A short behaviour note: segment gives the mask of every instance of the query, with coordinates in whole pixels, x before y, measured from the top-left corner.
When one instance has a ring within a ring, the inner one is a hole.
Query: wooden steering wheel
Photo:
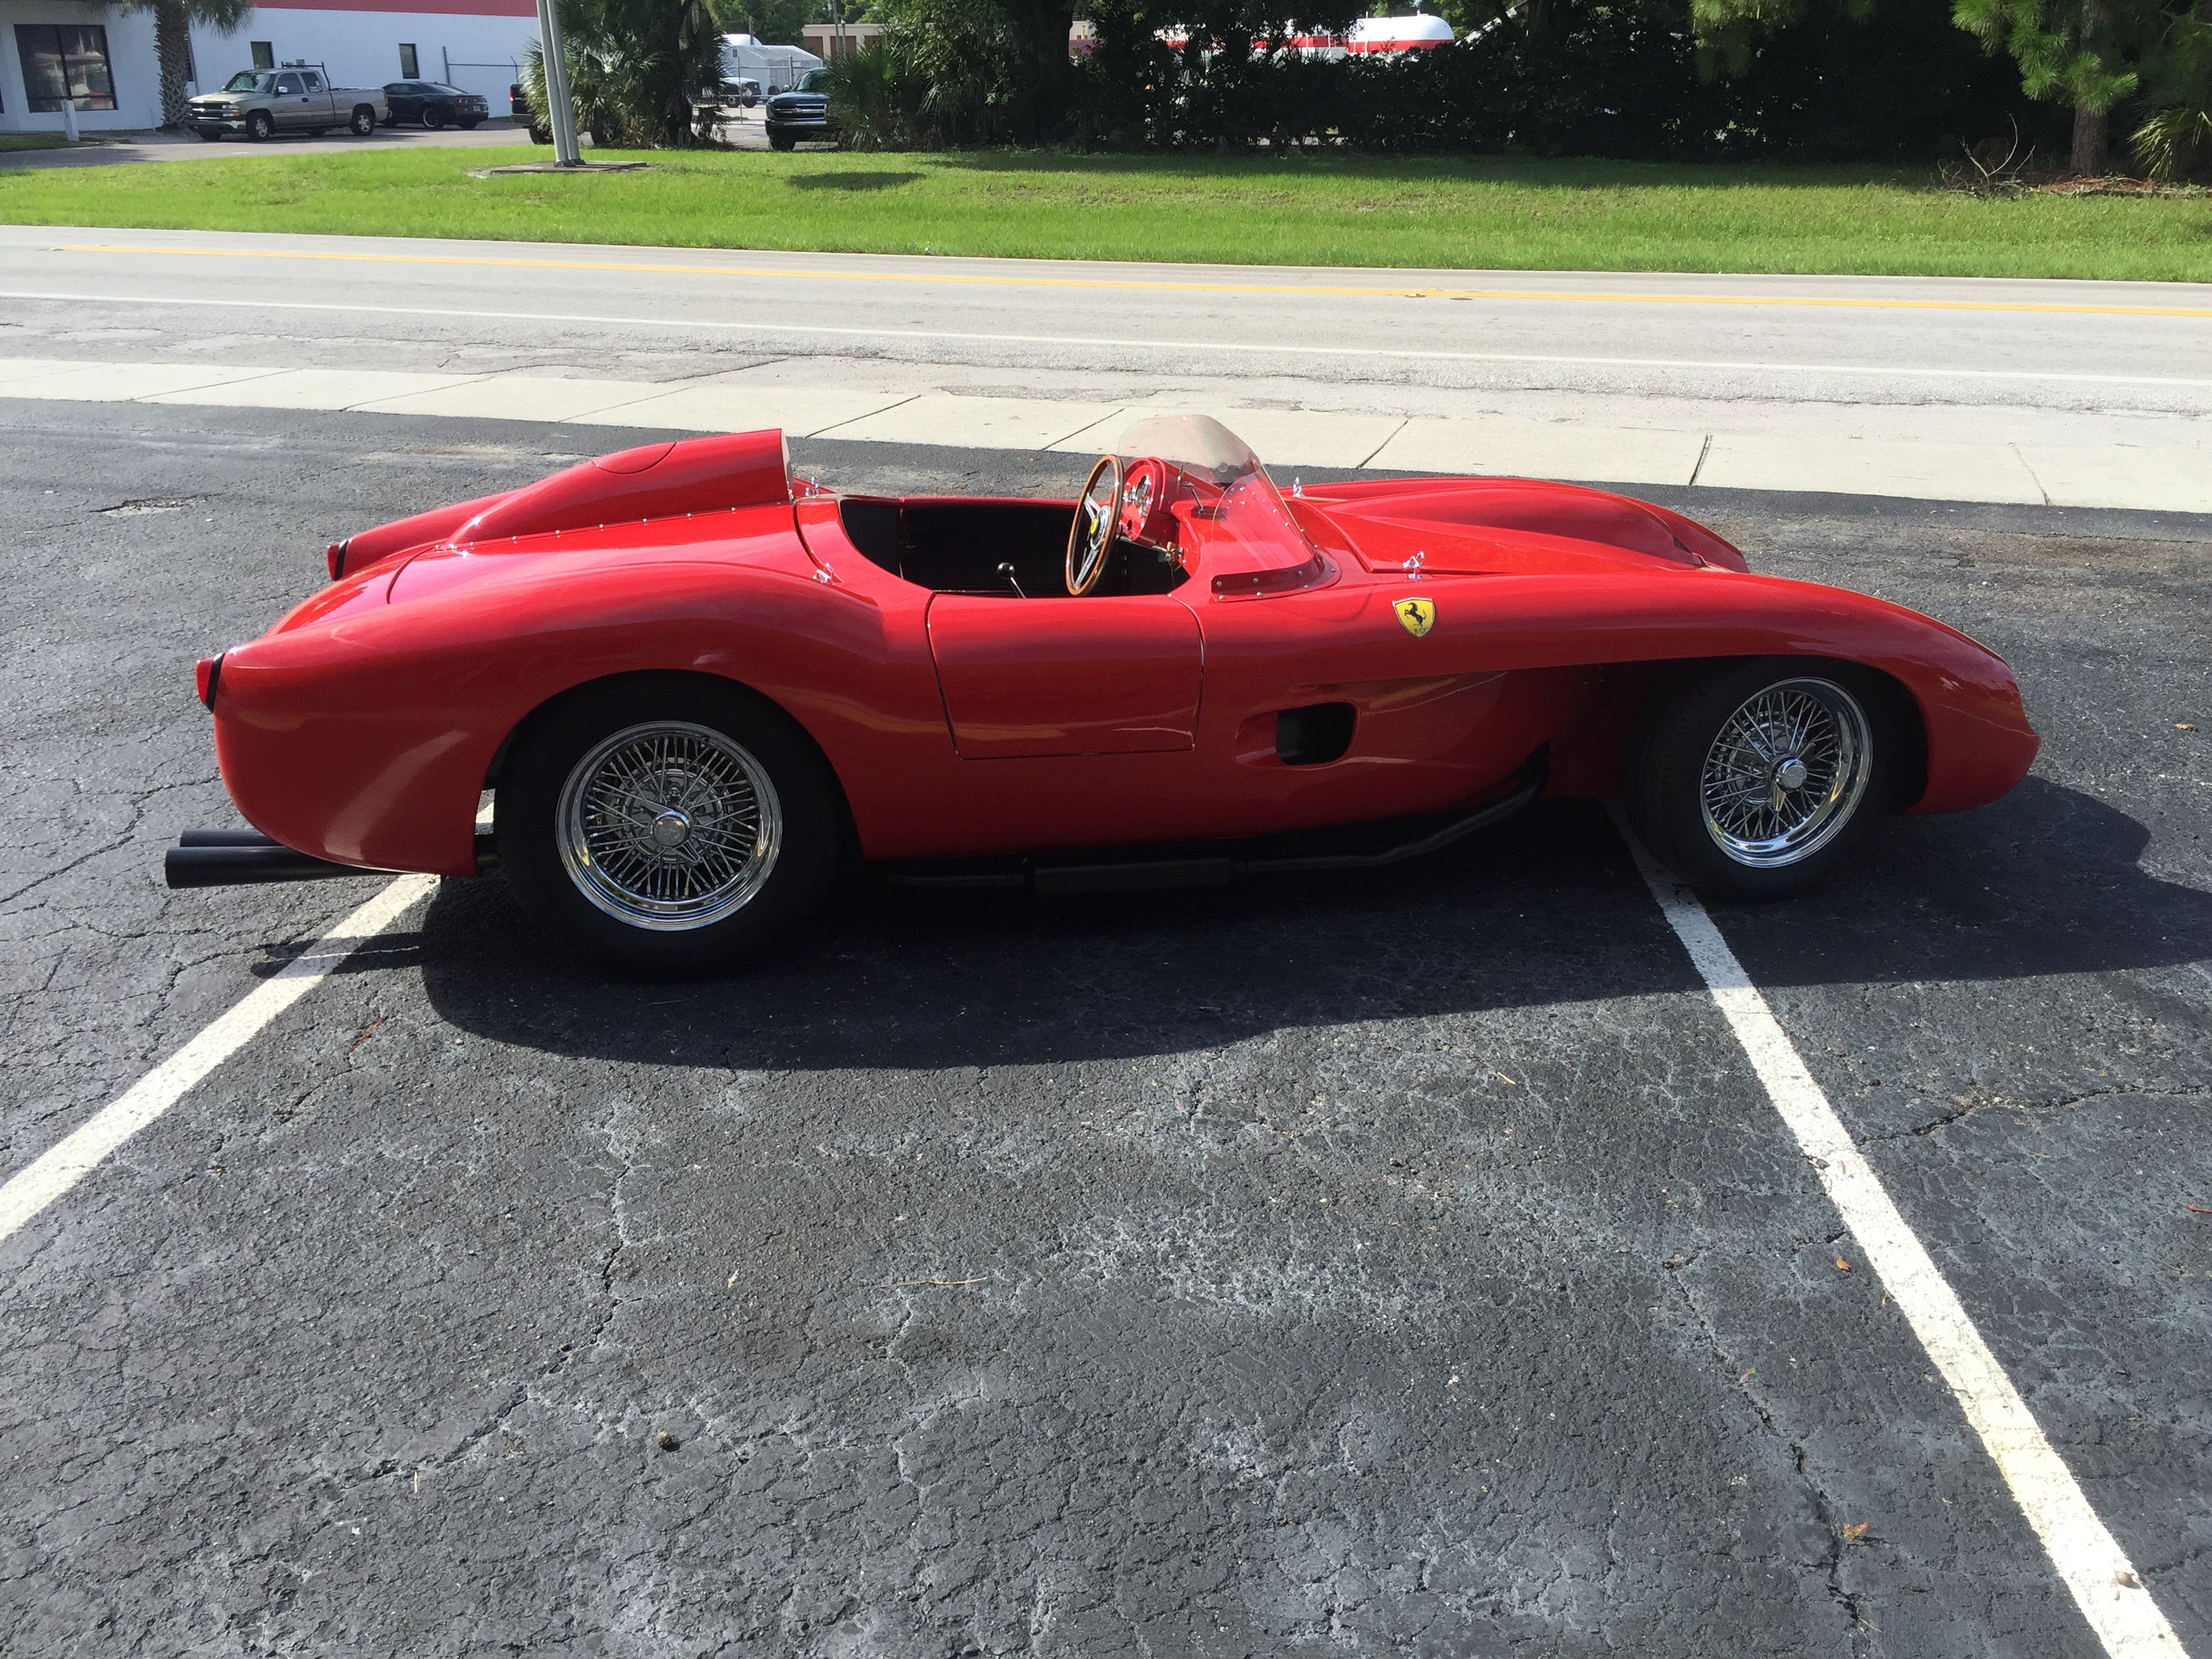
[[[1066,586],[1071,597],[1082,597],[1091,592],[1103,575],[1118,525],[1123,479],[1119,458],[1107,454],[1094,465],[1080,496],[1070,530],[1066,557]]]

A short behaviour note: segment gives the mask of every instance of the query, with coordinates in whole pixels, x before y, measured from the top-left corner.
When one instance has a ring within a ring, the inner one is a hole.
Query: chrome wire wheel
[[[1698,795],[1705,830],[1723,855],[1740,865],[1756,869],[1781,868],[1807,860],[1842,831],[1863,801],[1873,767],[1870,723],[1858,702],[1844,687],[1826,679],[1803,677],[1770,684],[1745,700],[1724,720],[1707,750],[1699,775]]]
[[[757,894],[775,868],[783,838],[782,805],[765,769],[747,749],[708,726],[681,721],[658,721],[619,730],[591,750],[568,771],[556,811],[561,861],[578,890],[596,908],[629,926],[660,933],[708,927],[739,910]]]

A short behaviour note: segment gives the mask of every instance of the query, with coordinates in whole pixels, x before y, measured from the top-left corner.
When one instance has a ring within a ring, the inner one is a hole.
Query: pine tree
[[[2100,176],[2106,169],[2108,117],[2113,106],[2137,90],[2145,62],[2164,46],[2172,19],[2157,0],[1954,0],[1954,20],[1980,39],[1988,51],[2008,51],[2020,67],[2023,89],[2033,98],[2072,104],[2074,118],[2069,170],[2081,176]]]
[[[2212,0],[1950,0],[1953,21],[1980,40],[1986,52],[2008,53],[2019,68],[2023,92],[2038,100],[2070,104],[2074,111],[2069,170],[2081,176],[2100,176],[2106,171],[2109,116],[2114,106],[2147,91],[2168,125],[2189,139],[2189,110],[2203,108],[2202,63],[2190,55],[2212,26]],[[1741,72],[1759,40],[1803,18],[1809,4],[1840,5],[1845,15],[1862,21],[1878,14],[1883,0],[1690,0],[1692,24],[1703,62],[1732,74]],[[2138,148],[2153,142],[2138,134]]]

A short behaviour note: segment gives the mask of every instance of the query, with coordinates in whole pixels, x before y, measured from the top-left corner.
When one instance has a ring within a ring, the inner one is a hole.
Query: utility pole
[[[553,135],[557,167],[579,167],[582,166],[575,130],[574,108],[566,70],[565,53],[557,21],[557,0],[536,0],[540,29],[541,58],[546,94],[548,122]]]

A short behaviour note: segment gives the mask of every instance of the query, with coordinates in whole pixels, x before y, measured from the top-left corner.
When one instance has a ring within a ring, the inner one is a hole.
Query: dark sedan
[[[830,117],[826,95],[827,70],[817,70],[805,72],[794,89],[769,98],[765,116],[766,134],[772,149],[790,150],[800,141],[836,142],[837,134]]]
[[[489,116],[489,103],[483,96],[447,85],[421,81],[402,81],[386,84],[384,90],[389,108],[389,125],[416,123],[434,130],[451,125],[471,130]]]

